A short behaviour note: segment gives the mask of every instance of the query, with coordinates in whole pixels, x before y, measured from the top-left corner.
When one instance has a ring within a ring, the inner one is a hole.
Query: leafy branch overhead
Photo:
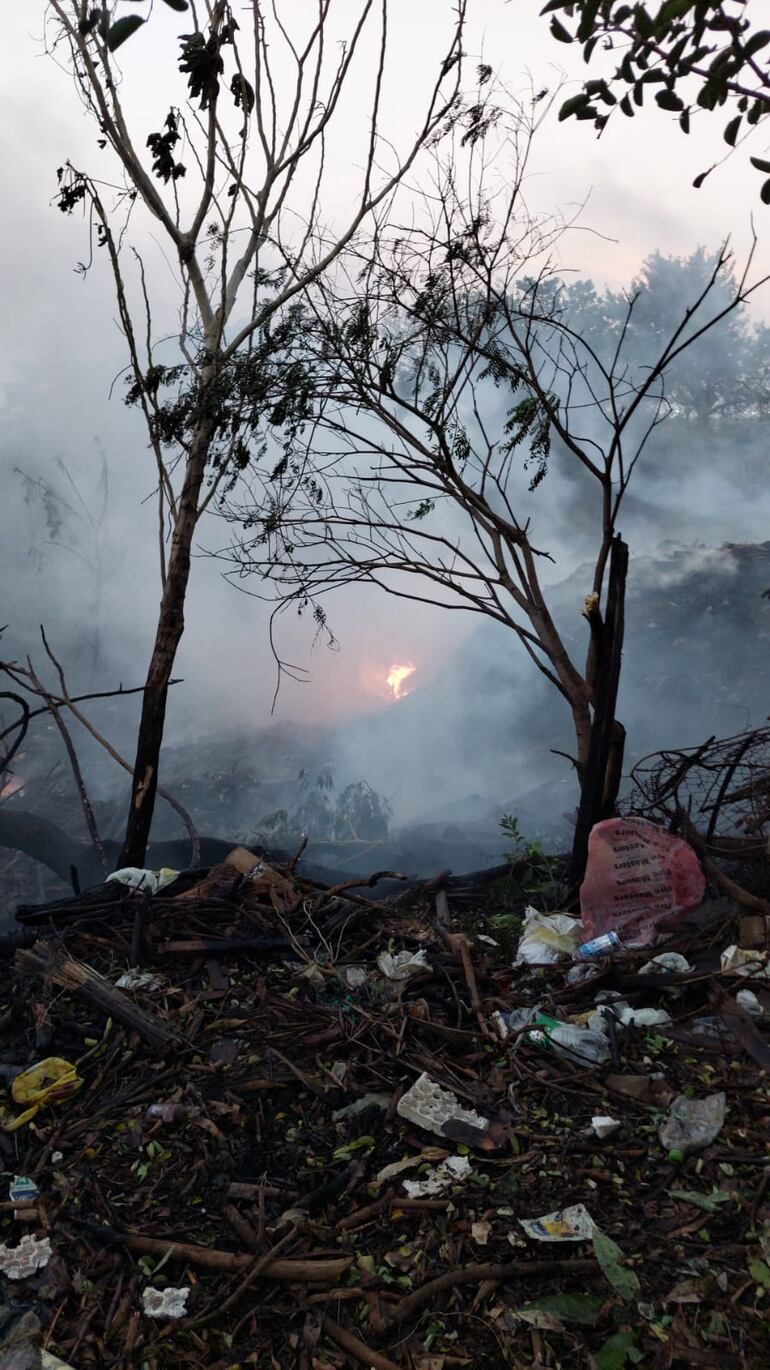
[[[126,41],[140,28],[145,24],[146,20],[135,14],[123,15],[113,20],[106,5],[99,8],[94,7],[78,24],[78,31],[83,37],[97,32],[110,51],[114,51]],[[189,9],[189,0],[164,0],[165,4],[175,12],[184,13]]]
[[[662,109],[676,114],[682,131],[689,134],[692,117],[701,111],[724,110],[727,116],[722,135],[727,147],[732,148],[770,113],[770,29],[759,29],[749,16],[749,0],[668,0],[656,7],[605,0],[549,0],[541,12],[550,15],[551,34],[562,44],[580,43],[585,63],[591,63],[597,51],[614,53],[617,63],[612,75],[586,80],[581,91],[562,103],[559,117],[591,121],[600,133],[615,110],[632,119],[643,106],[646,97]],[[753,156],[750,163],[765,177],[759,192],[764,203],[770,203],[770,162]],[[696,176],[694,184],[698,189],[714,166]]]

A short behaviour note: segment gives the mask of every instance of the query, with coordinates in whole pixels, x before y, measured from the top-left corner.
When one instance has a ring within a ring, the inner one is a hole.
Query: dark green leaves
[[[624,1370],[628,1363],[637,1363],[644,1358],[642,1354],[636,1347],[634,1332],[620,1332],[609,1338],[600,1349],[596,1357],[596,1370]]]
[[[550,29],[554,38],[563,43],[571,43],[573,40],[571,35],[562,23],[554,16],[551,20]]]
[[[141,27],[145,21],[137,15],[128,15],[117,20],[109,26],[105,39],[106,45],[110,51],[115,51]]]
[[[563,103],[560,108],[558,118],[562,121],[574,115],[578,115],[590,107],[590,95],[586,92],[580,92]]]
[[[237,107],[243,107],[245,114],[250,114],[254,106],[255,100],[254,89],[246,78],[241,73],[237,73],[232,77],[230,89]]]
[[[729,121],[725,128],[723,136],[725,141],[729,146],[734,147],[742,120],[742,116],[739,114]]]
[[[729,148],[737,146],[744,125],[753,126],[770,114],[770,29],[752,30],[748,4],[734,6],[744,13],[735,17],[721,0],[660,0],[624,5],[611,0],[549,0],[541,12],[548,15],[551,32],[559,42],[580,42],[585,62],[593,61],[594,55],[611,53],[605,77],[585,82],[581,95],[574,95],[561,106],[560,119],[591,120],[600,132],[616,103],[627,118],[643,107],[645,86],[653,88],[657,106],[676,115],[682,132],[690,131],[690,109],[697,107],[710,111],[727,108],[721,136]],[[763,187],[760,194],[764,203],[767,193]]]
[[[181,38],[181,52],[179,62],[179,70],[188,76],[188,86],[191,99],[199,99],[201,108],[206,109],[216,99],[219,89],[219,78],[223,70],[223,63],[220,54],[220,39],[213,35],[207,40],[200,31]]]
[[[180,13],[185,12],[189,7],[188,0],[164,0],[164,3],[173,10]]]
[[[684,109],[684,101],[671,90],[663,90],[656,93],[655,99],[660,108],[668,111],[679,112]]]

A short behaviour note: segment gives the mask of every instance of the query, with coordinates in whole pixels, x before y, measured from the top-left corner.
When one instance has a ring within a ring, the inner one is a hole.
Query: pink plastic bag
[[[654,941],[659,921],[682,916],[701,903],[705,888],[705,879],[693,849],[682,839],[672,836],[656,824],[637,818],[604,820],[593,827],[589,838],[586,874],[581,889],[581,916],[587,939],[592,939],[608,931],[616,931],[623,941],[643,946]]]

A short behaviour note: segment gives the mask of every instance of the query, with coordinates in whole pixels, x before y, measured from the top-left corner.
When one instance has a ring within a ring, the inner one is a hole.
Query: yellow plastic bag
[[[15,1078],[11,1086],[11,1096],[16,1103],[31,1105],[24,1112],[3,1124],[5,1131],[15,1131],[33,1118],[45,1104],[61,1102],[77,1091],[83,1084],[82,1078],[78,1076],[75,1066],[61,1058],[46,1058]]]

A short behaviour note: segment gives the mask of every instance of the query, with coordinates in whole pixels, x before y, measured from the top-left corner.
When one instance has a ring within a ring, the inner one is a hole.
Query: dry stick
[[[226,1219],[240,1239],[244,1246],[255,1253],[259,1252],[261,1244],[257,1232],[243,1215],[231,1204],[227,1204],[223,1211]]]
[[[487,1263],[474,1265],[458,1270],[449,1271],[425,1284],[387,1311],[385,1318],[385,1327],[400,1325],[445,1290],[452,1289],[464,1284],[472,1284],[488,1280],[497,1282],[511,1278],[535,1276],[568,1270],[580,1274],[600,1271],[594,1259],[556,1259],[539,1261],[518,1261],[500,1264]]]
[[[105,874],[108,870],[108,864],[103,845],[99,835],[93,810],[85,785],[73,742],[57,705],[33,670],[30,659],[27,658],[29,676],[39,696],[45,699],[51,714],[63,740],[78,791],[86,823],[91,841],[96,851]]]
[[[197,1326],[219,1317],[238,1301],[251,1284],[260,1276],[278,1279],[283,1277],[273,1273],[274,1268],[293,1266],[299,1267],[309,1264],[300,1260],[275,1260],[276,1254],[296,1237],[297,1229],[293,1226],[274,1245],[269,1251],[259,1258],[252,1256],[238,1258],[248,1262],[247,1272],[236,1288],[222,1303],[218,1303],[215,1310],[204,1315],[194,1321],[193,1326]],[[339,1266],[339,1261],[330,1261],[323,1264]],[[308,1279],[307,1275],[295,1277]],[[334,1276],[330,1276],[330,1281],[334,1282]]]
[[[47,949],[47,955],[42,955],[34,948],[30,950],[22,949],[16,953],[15,963],[19,969],[50,979],[56,984],[75,993],[113,1018],[140,1034],[152,1049],[162,1056],[181,1044],[180,1040],[155,1016],[140,1008],[124,994],[90,967],[75,961],[59,948]]]
[[[464,934],[447,932],[441,926],[437,925],[437,931],[448,948],[460,962],[470,995],[472,1007],[482,1032],[486,1032],[486,1026],[474,968],[471,959],[468,939]]]
[[[751,894],[723,873],[708,854],[706,842],[683,809],[677,807],[676,814],[677,820],[692,846],[697,850],[705,870],[723,890],[741,906],[762,914],[766,918],[770,917],[770,902]]]
[[[378,1352],[373,1350],[352,1333],[342,1327],[325,1314],[322,1318],[322,1328],[326,1333],[336,1344],[370,1370],[399,1370],[395,1363],[385,1356]]]
[[[69,696],[62,668],[47,641],[42,625],[41,632],[44,647],[52,663],[58,672],[63,699],[70,711],[81,724],[121,767],[129,773],[133,775],[133,767],[116,750],[77,707],[75,701]],[[186,828],[191,842],[191,854],[190,863],[193,868],[200,863],[200,838],[191,816],[185,807],[162,787],[158,786],[157,793],[178,813]]]
[[[293,1227],[265,1256],[256,1261],[251,1253],[241,1254],[164,1238],[152,1238],[136,1234],[116,1232],[109,1228],[88,1223],[88,1227],[94,1236],[102,1235],[107,1240],[118,1243],[129,1250],[179,1261],[204,1269],[223,1271],[248,1271],[251,1280],[258,1275],[277,1281],[319,1284],[336,1281],[344,1275],[352,1264],[352,1257],[335,1258],[320,1260],[297,1258],[276,1259],[275,1255],[297,1232]],[[218,1305],[217,1314],[229,1305],[229,1301]]]

